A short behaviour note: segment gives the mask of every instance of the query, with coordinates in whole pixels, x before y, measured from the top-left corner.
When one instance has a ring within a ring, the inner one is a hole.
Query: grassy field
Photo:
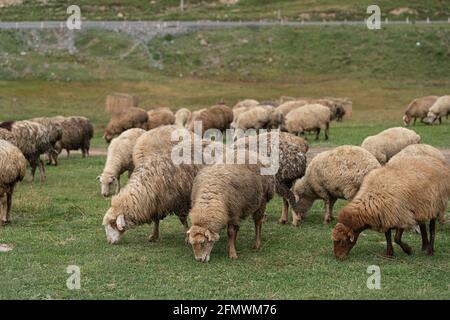
[[[202,0],[184,0],[186,10],[180,11],[180,0],[158,0],[154,1],[136,0],[98,0],[94,2],[89,0],[78,0],[76,4],[80,6],[83,18],[93,20],[194,20],[198,19],[221,20],[255,20],[264,19],[273,20],[278,19],[278,9],[283,19],[296,20],[324,19],[331,20],[357,19],[362,20],[367,17],[366,8],[374,3],[369,0],[354,1],[350,0],[311,0],[307,1],[297,0],[241,0],[232,5],[226,3],[232,1]],[[450,11],[448,5],[443,1],[435,0],[431,1],[421,0],[380,0],[376,2],[381,8],[383,16],[392,19],[404,19],[408,16],[412,19],[447,19]],[[65,20],[68,16],[65,9],[72,3],[66,0],[51,0],[45,1],[25,0],[22,5],[3,8],[0,12],[0,20]]]
[[[69,160],[61,160],[60,167],[48,167],[48,180],[45,184],[24,182],[19,185],[15,198],[12,224],[0,229],[0,243],[14,243],[15,250],[0,255],[0,299],[20,298],[33,299],[97,299],[101,298],[148,299],[208,299],[212,298],[235,299],[410,299],[449,299],[448,274],[450,270],[450,253],[448,249],[450,238],[449,225],[438,226],[435,256],[429,257],[420,252],[420,235],[408,233],[404,236],[406,242],[413,246],[414,256],[407,256],[395,246],[395,259],[389,260],[383,257],[385,248],[384,235],[371,231],[364,232],[347,260],[341,263],[334,259],[330,234],[333,223],[327,227],[322,224],[322,203],[316,203],[308,217],[299,228],[276,224],[282,201],[277,197],[268,206],[269,219],[263,226],[263,244],[259,252],[252,249],[254,225],[249,219],[242,224],[237,243],[239,257],[238,261],[229,261],[226,254],[226,233],[222,232],[220,240],[213,250],[209,264],[200,264],[195,261],[190,247],[184,244],[183,228],[176,217],[168,217],[161,224],[161,240],[154,244],[146,240],[152,228],[143,226],[128,232],[120,244],[114,246],[107,244],[101,222],[110,202],[101,197],[95,176],[101,171],[104,159],[98,156],[84,160],[76,156]],[[73,291],[66,289],[67,265],[78,265],[81,269],[81,289]],[[366,288],[367,268],[370,264],[381,267],[381,290],[370,290]],[[344,202],[339,202],[335,210],[340,208]]]
[[[89,117],[95,125],[94,147],[106,147],[100,136],[109,116],[104,112],[105,96],[113,92],[125,92],[139,95],[141,107],[169,106],[174,110],[181,107],[196,109],[222,101],[230,105],[243,98],[271,100],[284,96],[349,96],[354,102],[354,115],[342,123],[332,123],[329,142],[310,140],[313,147],[360,144],[365,137],[390,127],[402,125],[401,118],[406,105],[416,96],[449,94],[450,85],[450,30],[448,25],[393,27],[374,32],[359,28],[279,28],[206,31],[139,42],[126,34],[94,31],[75,33],[72,38],[53,32],[0,32],[0,121],[11,119],[17,120],[46,115],[81,115]],[[263,229],[263,246],[258,252],[252,250],[253,226],[250,220],[243,223],[238,239],[239,261],[229,261],[225,252],[226,233],[215,247],[209,264],[195,263],[191,248],[184,244],[183,228],[176,217],[169,217],[161,223],[162,239],[156,243],[146,242],[151,227],[143,226],[127,233],[119,246],[107,245],[101,222],[110,202],[100,197],[98,182],[94,179],[102,170],[104,157],[82,159],[76,154],[71,160],[62,159],[59,167],[49,167],[45,184],[24,182],[19,185],[15,194],[12,225],[0,228],[0,243],[13,243],[14,251],[0,254],[0,299],[20,298],[35,299],[162,298],[329,299],[449,298],[450,253],[448,247],[450,232],[448,225],[438,227],[435,257],[429,258],[420,252],[420,235],[405,233],[405,241],[413,245],[414,255],[409,257],[396,247],[396,258],[389,260],[384,258],[384,235],[366,230],[346,261],[338,262],[333,258],[330,236],[332,225],[322,226],[322,203],[317,202],[301,228],[276,225],[282,201],[276,197],[268,206],[269,218]],[[450,148],[450,121],[445,119],[443,125],[427,126],[419,124],[413,128],[422,136],[423,142],[442,148]],[[66,288],[67,265],[81,266],[81,291],[71,291]],[[380,265],[382,290],[369,290],[366,286],[369,265]],[[396,1],[399,6],[423,6],[420,1],[407,2]],[[280,5],[302,5],[300,1],[279,1]],[[329,1],[312,1],[325,7]],[[441,2],[435,1],[429,8],[438,8]],[[242,1],[242,13],[250,1]],[[202,39],[208,43],[206,47],[199,46]],[[342,9],[350,1],[341,1]],[[129,1],[130,8],[139,1]],[[345,202],[339,202],[335,209],[339,209]],[[4,12],[20,10],[13,7]],[[38,17],[41,11],[31,11]]]

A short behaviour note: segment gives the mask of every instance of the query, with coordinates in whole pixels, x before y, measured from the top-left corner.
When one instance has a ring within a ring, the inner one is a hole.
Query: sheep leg
[[[402,235],[405,229],[399,228],[396,231],[395,237],[394,239],[395,243],[397,243],[407,255],[411,255],[412,251],[411,247],[402,241]]]
[[[37,164],[35,160],[33,160],[28,163],[30,163],[31,171],[31,177],[30,182],[34,182],[36,169],[37,168]]]
[[[316,131],[316,138],[314,139],[319,140],[319,137],[321,129],[319,128],[317,128]]]
[[[391,233],[391,229],[389,229],[389,230],[385,232],[386,241],[387,243],[386,256],[391,257],[392,257],[394,253],[393,250],[392,240]]]
[[[326,125],[324,132],[325,138],[325,140],[328,140],[329,136],[329,122],[327,122]]]
[[[117,195],[120,191],[120,177],[121,176],[117,177],[116,188],[115,192]]]
[[[44,163],[40,158],[39,161],[39,167],[40,177],[40,181],[43,182],[46,180],[45,169]]]
[[[417,124],[416,123],[417,118],[415,116],[414,118],[413,125]]]
[[[429,244],[427,250],[427,255],[432,256],[434,253],[434,249],[435,231],[435,219],[431,219],[429,224],[430,238]]]
[[[442,124],[442,118],[441,117],[437,118],[439,119],[439,124]]]
[[[187,220],[187,215],[180,215],[179,218],[180,221],[184,227],[185,235],[185,243],[188,244],[189,244],[189,236],[187,234],[188,229],[189,231],[189,226]]]
[[[262,224],[263,216],[261,216],[255,219],[255,242],[253,248],[255,249],[259,249],[261,245],[261,236]]]
[[[6,197],[5,195],[0,195],[0,226],[8,223],[7,207],[7,203]]]
[[[323,224],[328,224],[333,218],[333,209],[334,205],[337,200],[337,199],[332,197],[330,198],[325,200],[325,211]]]
[[[155,219],[154,222],[153,234],[149,236],[148,241],[153,242],[157,241],[159,238],[159,219]]]
[[[67,154],[67,158],[70,158],[70,153],[69,149],[66,149]]]
[[[284,197],[283,200],[283,206],[282,210],[281,215],[278,221],[279,224],[284,224],[288,221],[288,217],[289,203]]]
[[[427,232],[426,224],[422,223],[419,225],[422,239],[422,251],[426,251],[429,245],[428,237]]]
[[[238,257],[235,245],[236,243],[237,234],[238,230],[238,226],[232,224],[228,224],[227,232],[228,238],[228,242],[227,246],[229,258],[233,260],[237,259]]]
[[[297,203],[294,195],[290,188],[284,184],[280,183],[277,183],[276,190],[276,191],[279,195],[283,197],[283,201],[287,201],[290,206],[292,207],[293,213],[293,220],[292,224],[295,226],[298,226],[301,219],[301,216],[299,212]],[[282,216],[279,221],[279,223],[283,223],[280,221],[283,217],[287,223],[288,218],[288,213],[286,210],[286,216]]]

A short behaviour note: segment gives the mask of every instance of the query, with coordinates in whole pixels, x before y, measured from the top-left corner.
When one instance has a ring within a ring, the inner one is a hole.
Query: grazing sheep
[[[305,155],[308,150],[308,144],[305,139],[280,131],[278,139],[278,153],[279,168],[275,176],[276,180],[276,191],[283,199],[283,206],[280,219],[277,222],[284,225],[288,220],[289,205],[293,208],[293,225],[298,226],[298,221],[295,212],[300,213],[295,197],[291,190],[294,181],[301,178],[305,174],[306,166],[306,157]],[[260,141],[267,144],[267,157],[274,155],[272,151],[271,144],[274,140],[274,133],[263,133],[256,136],[250,136],[237,140],[234,145],[238,147],[244,146],[248,149],[251,146],[260,146]],[[258,150],[252,150],[256,152]]]
[[[316,131],[316,140],[319,140],[320,131],[324,129],[325,140],[328,140],[329,126],[331,119],[331,114],[330,109],[326,107],[319,104],[308,104],[308,105],[295,109],[288,113],[285,119],[285,125],[282,126],[282,130],[287,131],[294,134],[303,134],[308,131]]]
[[[418,156],[429,156],[437,158],[443,160],[445,163],[447,160],[444,154],[439,150],[438,149],[426,144],[413,144],[408,146],[402,150],[390,159],[388,163],[399,160],[403,157]]]
[[[197,119],[193,118],[191,124],[190,122],[189,130],[194,131],[194,121],[202,121],[202,134],[209,129],[215,129],[223,131],[229,128],[230,124],[233,120],[233,111],[228,106],[224,105],[216,105],[210,107],[203,111],[198,114]]]
[[[180,126],[185,127],[189,120],[191,116],[191,112],[189,109],[185,108],[180,108],[182,109],[177,110],[175,114],[175,120],[174,124]]]
[[[156,153],[171,152],[173,146],[179,143],[179,141],[172,141],[172,135],[176,132],[183,133],[193,139],[193,133],[184,128],[181,128],[175,125],[171,125],[167,126],[162,126],[148,131],[144,133],[137,139],[133,150],[132,157],[135,167],[137,167],[144,163],[146,158],[150,155]]]
[[[70,117],[57,117],[60,121],[63,131],[61,140],[55,144],[55,148],[58,154],[60,154],[64,148],[65,149],[69,158],[70,155],[70,150],[76,150],[81,149],[83,158],[89,156],[90,142],[93,136],[93,127],[90,121],[84,117],[72,116]]]
[[[440,124],[442,123],[442,117],[446,116],[448,119],[448,115],[450,115],[450,95],[445,95],[447,96],[442,96],[438,98],[435,102],[430,108],[427,116],[428,122],[432,124],[433,123],[438,119]]]
[[[8,141],[0,139],[0,225],[9,223],[12,204],[12,196],[16,183],[23,180],[25,174],[26,164],[26,160],[22,153],[18,148]]]
[[[148,115],[147,130],[150,130],[160,126],[174,124],[175,120],[175,117],[172,111],[168,108],[156,108],[158,109],[151,110],[147,112]]]
[[[274,184],[273,177],[269,175],[265,176],[259,174],[260,166],[256,165],[216,164],[202,169],[194,181],[192,189],[192,208],[189,214],[192,226],[187,233],[197,261],[208,262],[212,248],[219,238],[219,233],[223,228],[228,227],[228,254],[230,259],[238,259],[235,245],[237,234],[241,220],[252,214],[255,224],[256,237],[254,247],[258,249],[261,244],[261,230],[266,204],[274,195]]]
[[[343,106],[331,99],[315,99],[309,101],[309,104],[319,104],[325,106],[329,108],[331,114],[331,118],[329,119],[333,120],[342,121],[343,118],[345,114],[345,110]]]
[[[347,97],[342,98],[334,97],[324,97],[324,99],[328,99],[333,101],[336,105],[337,106],[336,113],[336,119],[338,122],[342,120],[344,116],[351,116],[352,112],[353,104],[351,100]]]
[[[235,123],[234,126],[235,129],[240,129],[244,131],[251,129],[259,130],[260,129],[266,129],[277,128],[283,124],[284,118],[283,114],[275,108],[270,106],[258,106],[250,109],[240,114]]]
[[[128,129],[133,128],[138,128],[147,129],[148,121],[148,115],[146,111],[140,108],[135,107],[131,107],[123,110],[122,112],[114,114],[111,118],[105,129],[104,138],[108,144],[116,134],[117,135]]]
[[[102,173],[96,178],[100,181],[101,187],[101,193],[105,198],[111,195],[111,188],[115,182],[116,184],[116,193],[120,192],[120,177],[123,172],[128,171],[128,176],[130,177],[134,169],[133,158],[132,160],[133,149],[139,137],[146,132],[144,129],[136,128],[128,129],[112,140],[108,148],[106,163]]]
[[[50,140],[51,136],[47,127],[35,122],[29,121],[9,121],[7,122],[0,123],[0,128],[8,130],[14,135],[16,145],[21,151],[31,166],[31,180],[34,181],[35,172],[37,167],[39,167],[41,182],[45,181],[45,169],[42,160],[40,159],[40,155],[46,152],[54,145],[55,141]]]
[[[298,209],[300,214],[293,220],[298,224],[301,220],[302,216],[305,216],[312,206],[315,200],[319,199],[323,199],[325,203],[324,220],[324,224],[329,223],[333,217],[333,207],[337,199],[342,199],[351,200],[357,193],[365,176],[371,171],[381,166],[376,158],[368,151],[358,146],[341,146],[332,150],[320,153],[314,157],[306,169],[305,176],[294,183],[293,191],[298,202]]]
[[[413,125],[417,124],[415,119],[420,118],[421,123],[426,118],[429,110],[431,106],[435,103],[439,96],[426,96],[415,99],[410,103],[405,111],[405,115],[403,117],[403,121],[406,127],[409,125],[412,119],[414,119]]]
[[[243,107],[251,107],[258,106],[260,104],[257,100],[251,99],[246,99],[241,101],[240,101],[233,106],[232,109],[235,109]]]
[[[367,150],[374,155],[377,160],[383,165],[389,161],[389,159],[402,150],[402,149],[411,144],[417,144],[421,142],[421,137],[413,131],[405,128],[399,127],[395,127],[393,128],[387,129],[381,132],[376,135],[367,137],[360,146]]]
[[[308,104],[308,101],[306,100],[296,100],[292,101],[288,101],[278,106],[277,109],[282,112],[284,116],[288,116],[286,115],[291,111],[300,107],[302,107]]]
[[[51,148],[47,152],[48,163],[50,166],[53,162],[56,167],[58,163],[57,158],[58,154],[55,147],[56,143],[62,138],[63,130],[62,126],[60,122],[62,117],[55,117],[53,118],[45,117],[35,118],[29,120],[35,122],[42,124],[47,127],[49,131],[50,136],[50,140],[55,141]]]
[[[171,159],[170,153],[155,153],[148,156],[143,164],[136,168],[127,184],[117,195],[113,196],[111,206],[104,217],[103,222],[108,242],[115,245],[125,231],[135,226],[147,223],[154,223],[154,233],[149,237],[149,241],[156,241],[159,237],[159,220],[172,213],[177,215],[187,231],[188,227],[187,217],[191,202],[191,190],[194,178],[203,165],[187,164],[175,165]]]
[[[444,224],[444,216],[450,195],[450,166],[445,162],[439,159],[427,156],[411,156],[374,170],[367,175],[363,182],[359,191],[352,201],[341,210],[338,218],[339,222],[332,231],[332,239],[334,243],[334,253],[337,259],[344,259],[355,244],[360,233],[364,230],[369,228],[385,234],[387,242],[387,256],[393,256],[391,230],[396,229],[395,241],[405,253],[411,254],[412,250],[407,244],[402,242],[403,231],[419,224],[422,237],[422,250],[426,251],[428,255],[432,255],[434,251],[435,227],[436,220]],[[429,221],[430,239],[428,239],[426,228],[426,221]]]

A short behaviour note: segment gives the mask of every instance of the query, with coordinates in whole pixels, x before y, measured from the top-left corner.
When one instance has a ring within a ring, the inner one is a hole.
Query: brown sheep
[[[175,117],[172,111],[168,108],[156,108],[158,109],[151,110],[147,112],[148,115],[147,130],[150,130],[160,126],[174,124],[175,120]]]
[[[208,108],[200,113],[195,121],[201,121],[202,125],[202,134],[209,129],[215,129],[223,131],[229,128],[231,123],[233,120],[233,111],[228,106],[224,105],[215,105]],[[194,126],[195,122],[193,121],[189,125],[189,130],[194,131]]]
[[[435,103],[439,96],[425,96],[418,98],[414,99],[408,106],[403,117],[403,121],[406,126],[408,126],[413,118],[414,120],[413,124],[416,125],[416,119],[419,118],[421,122],[426,118],[430,107]]]
[[[45,117],[36,118],[30,119],[30,121],[37,122],[45,126],[49,129],[49,133],[52,137],[51,136],[51,140],[55,142],[52,147],[52,148],[47,151],[48,163],[50,166],[53,162],[56,167],[58,163],[57,161],[58,155],[56,151],[56,143],[62,139],[63,132],[63,128],[60,122],[61,117],[55,117],[53,118]]]
[[[348,254],[355,244],[361,232],[366,229],[372,229],[384,233],[387,241],[387,256],[393,256],[391,230],[396,229],[395,241],[405,253],[411,254],[412,250],[401,238],[404,230],[419,224],[422,237],[422,250],[426,251],[428,255],[432,255],[434,251],[435,227],[436,220],[444,224],[444,216],[450,195],[450,166],[441,160],[430,156],[413,156],[402,158],[370,172],[364,180],[359,191],[352,201],[341,210],[338,218],[339,222],[332,231],[332,239],[334,243],[334,253],[337,259],[344,259]],[[430,240],[427,236],[426,225],[429,220]]]
[[[266,204],[274,195],[274,183],[273,176],[267,175],[260,175],[260,165],[216,164],[202,169],[195,179],[192,189],[192,208],[189,214],[192,226],[187,233],[195,255],[195,259],[200,262],[208,262],[212,248],[219,239],[219,233],[223,228],[228,227],[228,255],[230,259],[238,259],[235,244],[241,220],[251,215],[255,222],[256,235],[254,248],[259,249],[261,242],[261,230]]]
[[[60,123],[63,129],[62,138],[55,144],[55,148],[58,154],[60,154],[64,148],[65,149],[69,158],[70,155],[70,150],[77,150],[81,149],[83,158],[89,155],[90,145],[90,141],[92,138],[94,133],[92,125],[88,118],[76,116],[72,116],[70,117],[57,117],[55,118],[60,119]]]
[[[146,111],[140,108],[135,107],[131,107],[123,110],[122,112],[113,114],[110,120],[105,129],[104,138],[107,143],[111,141],[114,136],[118,135],[124,131],[131,128],[138,128],[147,129],[148,121],[148,115]]]

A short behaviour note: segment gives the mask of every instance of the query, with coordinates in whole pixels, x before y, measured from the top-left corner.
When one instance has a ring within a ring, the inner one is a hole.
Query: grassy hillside
[[[226,4],[233,1],[201,0],[184,0],[185,10],[181,12],[179,6],[180,0],[121,0],[117,1],[105,0],[92,1],[88,0],[80,0],[76,2],[81,8],[82,14],[85,19],[96,20],[116,20],[120,19],[135,20],[195,20],[199,19],[222,20],[252,20],[267,19],[272,20],[278,18],[278,10],[280,10],[282,18],[292,20],[334,20],[353,19],[362,20],[367,17],[366,8],[374,2],[367,0],[354,1],[350,0],[312,0],[308,1],[296,0],[241,0],[234,4]],[[421,0],[380,0],[375,3],[380,6],[383,16],[391,19],[404,19],[408,16],[412,19],[447,19],[450,11],[448,4],[445,0],[435,0],[431,1]],[[24,0],[22,5],[10,6],[0,10],[0,20],[20,21],[39,20],[62,20],[67,19],[66,8],[74,2],[63,0],[50,0],[46,1]]]
[[[139,95],[143,107],[167,106],[174,109],[185,106],[192,109],[208,106],[223,100],[230,106],[240,99],[251,97],[263,100],[277,99],[281,96],[348,96],[353,99],[355,111],[352,120],[332,126],[332,139],[326,144],[360,143],[366,134],[394,125],[401,125],[401,116],[406,105],[415,97],[431,94],[446,95],[450,86],[450,52],[450,29],[445,26],[393,26],[376,32],[360,28],[251,28],[209,31],[157,38],[142,43],[123,33],[99,31],[83,31],[70,36],[54,31],[0,31],[0,115],[0,119],[22,119],[40,115],[81,114],[92,119],[96,127],[95,145],[103,146],[101,134],[109,116],[103,112],[105,96],[112,92],[127,92]],[[419,126],[426,138],[440,146],[450,146],[450,139],[441,139],[449,134],[449,126]]]

